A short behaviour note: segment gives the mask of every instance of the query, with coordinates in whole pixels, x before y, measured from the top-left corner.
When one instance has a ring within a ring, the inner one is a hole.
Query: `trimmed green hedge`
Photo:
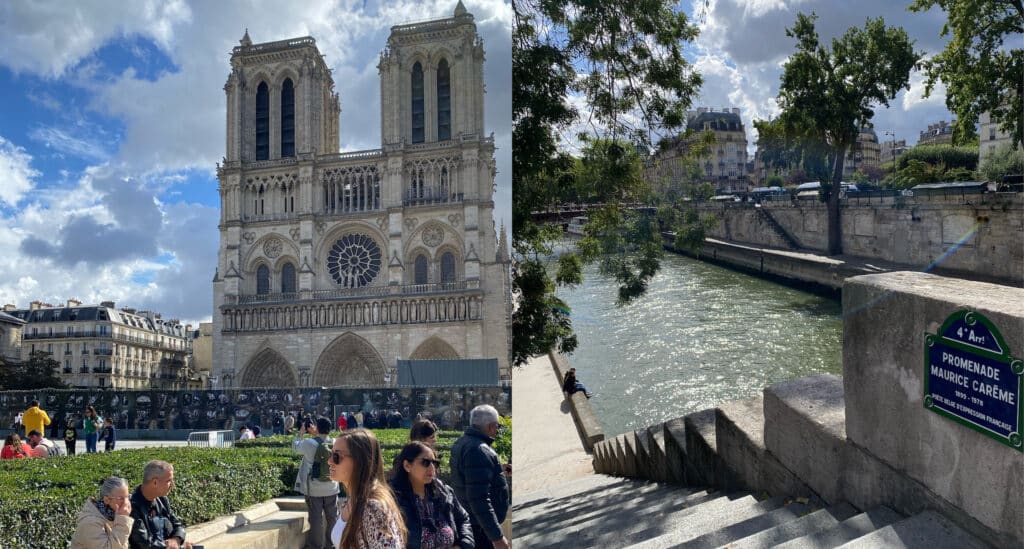
[[[198,448],[180,447],[129,449],[108,453],[84,454],[43,459],[0,460],[0,547],[37,548],[66,547],[74,532],[77,514],[86,499],[97,494],[99,481],[110,475],[123,476],[133,490],[140,483],[144,464],[153,459],[167,460],[175,466],[175,487],[169,496],[175,513],[187,526],[206,522],[266,500],[290,493],[301,459],[291,448],[292,436],[262,437],[239,443],[233,448]],[[385,465],[389,469],[408,436],[408,429],[374,430],[382,443]],[[438,437],[438,452],[442,465],[439,477],[446,481],[449,477],[449,450],[460,432],[441,432]]]

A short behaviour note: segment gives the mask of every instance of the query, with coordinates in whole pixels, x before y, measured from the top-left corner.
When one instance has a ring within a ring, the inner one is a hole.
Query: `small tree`
[[[0,358],[0,389],[7,390],[30,390],[50,388],[65,389],[69,387],[61,380],[57,373],[60,363],[52,357],[50,353],[43,351],[34,351],[26,362],[7,362]]]
[[[909,87],[909,73],[919,59],[906,32],[901,28],[886,27],[883,18],[868,19],[863,28],[851,28],[841,38],[833,40],[830,48],[821,44],[814,25],[816,16],[800,13],[793,28],[785,32],[797,40],[797,50],[785,64],[778,100],[783,110],[780,120],[788,137],[806,144],[819,143],[831,165],[831,184],[822,178],[822,188],[828,203],[828,254],[842,254],[839,192],[846,152],[855,142],[860,127],[868,125],[873,113],[872,104],[876,103],[887,106],[900,90]]]
[[[1004,176],[1024,174],[1024,154],[1017,148],[1010,144],[1006,144],[991,151],[982,158],[978,172],[981,177],[988,181],[1001,182]]]

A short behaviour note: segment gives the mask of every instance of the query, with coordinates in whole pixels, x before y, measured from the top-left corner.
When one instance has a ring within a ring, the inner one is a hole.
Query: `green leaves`
[[[930,94],[938,81],[942,80],[946,89],[946,106],[957,116],[952,139],[957,144],[966,144],[975,137],[975,126],[982,112],[991,111],[993,119],[1000,122],[1001,129],[1011,135],[1014,143],[1020,145],[1024,136],[1024,53],[1020,37],[1024,30],[1024,4],[1018,0],[915,0],[910,9],[921,13],[937,6],[946,12],[948,21],[941,34],[950,38],[945,51],[921,63],[928,75],[926,94]]]
[[[49,388],[64,389],[68,388],[57,374],[60,364],[57,360],[53,359],[50,353],[43,351],[34,351],[27,361],[10,363],[0,357],[0,389],[31,390]]]

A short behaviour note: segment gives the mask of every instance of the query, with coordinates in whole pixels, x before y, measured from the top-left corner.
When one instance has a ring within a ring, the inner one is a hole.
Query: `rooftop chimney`
[[[740,110],[741,109],[733,107],[735,108],[732,108],[732,113],[735,114],[739,115],[740,114]]]
[[[69,307],[77,307],[81,306],[82,302],[79,300],[73,298],[69,298],[67,301],[66,306]]]
[[[10,311],[15,310],[17,309],[16,305],[12,304],[5,304],[3,308],[4,311]]]
[[[30,304],[30,310],[36,310],[40,309],[42,305],[41,301],[35,300],[37,301],[32,301]]]
[[[115,308],[115,302],[113,301],[104,301],[100,303],[101,308],[102,307]]]

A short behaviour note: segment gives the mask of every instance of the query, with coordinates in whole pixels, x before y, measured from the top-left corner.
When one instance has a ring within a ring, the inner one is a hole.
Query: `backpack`
[[[319,437],[314,438],[318,444],[316,451],[314,455],[313,463],[310,474],[311,479],[323,482],[331,482],[329,471],[329,462],[331,458],[332,450],[332,446]]]
[[[63,451],[55,444],[51,444],[53,445],[47,446],[48,457],[63,456]]]

